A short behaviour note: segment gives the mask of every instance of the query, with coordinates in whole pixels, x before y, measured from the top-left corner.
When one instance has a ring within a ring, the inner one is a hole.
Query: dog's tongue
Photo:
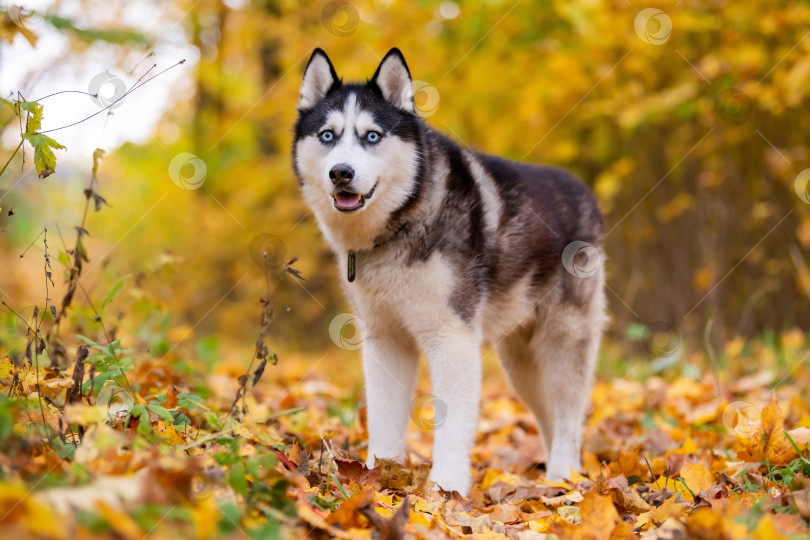
[[[344,192],[338,192],[335,196],[336,206],[341,209],[347,210],[351,210],[357,208],[360,203],[361,195],[356,193]]]

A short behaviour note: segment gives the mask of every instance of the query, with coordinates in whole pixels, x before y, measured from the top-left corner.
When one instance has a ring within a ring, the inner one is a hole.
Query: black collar
[[[365,253],[370,252],[389,243],[407,228],[408,223],[406,221],[390,234],[375,241],[374,245],[370,248],[359,251]],[[349,250],[347,260],[347,278],[349,282],[354,282],[356,275],[356,252],[353,250]]]

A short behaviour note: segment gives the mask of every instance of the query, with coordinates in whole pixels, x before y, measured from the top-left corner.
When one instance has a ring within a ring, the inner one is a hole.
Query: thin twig
[[[25,140],[21,138],[20,142],[11,155],[8,160],[0,171],[0,177],[4,173],[7,168],[16,154],[20,149],[24,141]]]
[[[44,414],[44,408],[39,373],[38,357],[39,347],[38,343],[40,331],[48,306],[49,299],[48,294],[48,273],[47,266],[48,262],[47,243],[47,229],[43,227],[43,232],[45,236],[45,259],[46,263],[45,270],[45,277],[46,297],[45,306],[42,312],[42,317],[38,320],[33,338],[34,348],[34,365],[38,398],[43,425],[44,433],[48,440],[49,446],[52,440],[48,434],[48,429]]]
[[[143,76],[136,81],[135,85],[120,97],[107,106],[79,121],[60,127],[47,130],[39,131],[40,134],[48,133],[72,127],[82,123],[109,109],[133,92],[173,68],[186,62],[184,58],[182,60],[158,73],[145,81],[141,82]],[[147,73],[152,69],[157,65],[153,65]]]
[[[663,494],[663,489],[658,485],[658,481],[645,455],[644,459],[653,480],[656,486]]]
[[[35,243],[42,235],[46,233],[46,229],[42,229],[44,230],[33,240],[29,244],[23,252],[19,257],[22,259],[27,252]]]
[[[91,93],[75,90],[62,90],[64,91],[59,91],[42,97],[33,101],[38,102],[43,100],[60,94],[71,93],[77,93],[97,98],[99,94],[89,94]]]

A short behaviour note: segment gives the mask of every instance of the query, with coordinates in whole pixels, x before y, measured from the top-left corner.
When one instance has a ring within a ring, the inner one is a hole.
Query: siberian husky
[[[412,80],[402,53],[396,48],[389,51],[366,84],[343,84],[324,51],[316,49],[308,62],[301,85],[292,161],[304,196],[340,266],[342,286],[368,331],[362,346],[369,435],[367,465],[373,467],[377,458],[404,459],[406,434],[420,354],[427,356],[435,402],[442,414],[435,425],[432,479],[441,489],[467,494],[471,487],[470,453],[475,437],[481,389],[481,353],[484,342],[495,348],[514,390],[536,416],[547,453],[546,478],[560,479],[581,468],[580,441],[605,314],[602,217],[594,198],[582,183],[563,170],[518,163],[466,149],[426,125],[415,109]]]

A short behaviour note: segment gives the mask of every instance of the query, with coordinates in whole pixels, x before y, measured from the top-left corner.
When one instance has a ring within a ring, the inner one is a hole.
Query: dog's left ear
[[[411,76],[403,55],[398,48],[392,48],[383,59],[371,80],[379,87],[384,98],[398,108],[411,113],[415,112],[413,96],[413,86]]]

